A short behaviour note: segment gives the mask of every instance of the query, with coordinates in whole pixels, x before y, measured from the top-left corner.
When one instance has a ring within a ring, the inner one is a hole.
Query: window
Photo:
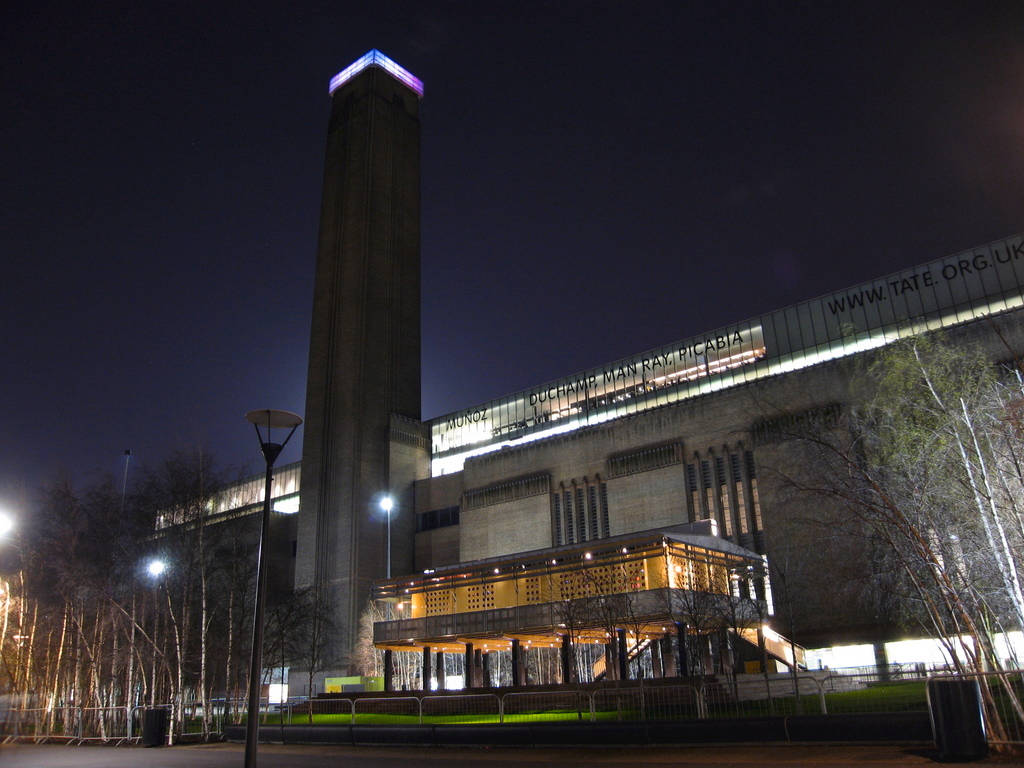
[[[454,506],[433,510],[417,515],[417,532],[422,532],[440,528],[459,524],[459,514],[460,510],[459,506]]]
[[[602,538],[606,538],[610,536],[609,512],[607,490],[607,484],[604,482],[600,482],[601,525],[601,534]]]
[[[563,545],[561,518],[561,511],[560,494],[556,492],[552,497],[552,513],[554,532],[554,541],[556,546]]]
[[[729,488],[726,483],[725,464],[722,457],[715,457],[716,478],[717,492],[719,496],[721,504],[725,536],[729,538],[733,537],[733,522],[729,494]]]
[[[588,523],[591,539],[599,537],[598,515],[597,492],[597,487],[593,484],[588,484],[587,488],[588,516]]]

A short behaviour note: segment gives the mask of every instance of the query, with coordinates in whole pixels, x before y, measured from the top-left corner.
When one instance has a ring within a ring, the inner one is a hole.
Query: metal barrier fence
[[[458,723],[491,722],[496,718],[500,721],[502,712],[502,698],[495,694],[472,694],[458,697],[448,696],[426,696],[420,699],[420,719],[430,717],[433,722]],[[453,701],[456,697],[460,701]]]
[[[823,671],[798,674],[795,687],[792,675],[749,675],[676,684],[612,684],[555,690],[452,694],[436,694],[313,699],[282,704],[278,721],[283,724],[320,723],[357,724],[410,723],[511,723],[537,721],[620,721],[690,719],[730,719],[776,715],[873,713],[927,711],[924,679],[885,680],[876,675],[836,675]]]
[[[792,675],[742,675],[668,684],[635,681],[555,690],[452,694],[434,694],[293,700],[280,704],[261,703],[261,722],[299,725],[304,722],[350,724],[424,723],[511,723],[537,721],[611,721],[727,719],[797,714],[829,714],[927,711],[924,678],[894,679],[892,675],[867,674],[841,675],[826,671],[802,672],[794,683]],[[0,711],[0,733],[3,737],[74,741],[133,741],[141,737],[143,708],[67,708]],[[1005,693],[991,697],[1002,721],[1009,724],[1003,730],[1011,742],[1024,739],[1024,715],[1012,709],[1021,698],[1006,695],[1006,682],[997,681]],[[229,720],[244,720],[244,713],[227,700],[213,701],[209,715],[211,731],[217,732]],[[179,733],[186,735],[202,733],[201,708],[188,711]],[[1024,689],[1024,680],[1019,672],[1002,674],[1013,679],[1014,690]]]
[[[142,737],[143,711],[155,708],[173,711],[171,703],[152,706],[116,707],[61,707],[0,710],[0,741],[29,740],[38,743],[59,741],[79,744],[92,741],[117,743],[135,741]],[[175,736],[204,734],[200,708],[186,713],[180,729],[173,730]],[[225,714],[222,708],[211,711],[209,733],[220,733],[224,724]]]

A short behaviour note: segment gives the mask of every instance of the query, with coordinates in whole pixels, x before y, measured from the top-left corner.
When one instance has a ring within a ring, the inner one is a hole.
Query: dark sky
[[[946,3],[392,3],[136,2],[11,3],[0,14],[3,118],[0,122],[0,318],[2,329],[0,504],[17,505],[36,487],[68,472],[80,483],[120,469],[123,449],[133,448],[136,462],[155,464],[170,451],[204,445],[225,465],[259,468],[255,438],[241,416],[256,407],[303,410],[313,271],[330,76],[375,46],[425,81],[422,115],[423,415],[429,417],[1024,230],[1024,4]],[[281,461],[298,459],[301,434]]]

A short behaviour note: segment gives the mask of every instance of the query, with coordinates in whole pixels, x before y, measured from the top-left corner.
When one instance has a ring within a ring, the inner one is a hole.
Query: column
[[[613,636],[608,642],[604,644],[605,670],[605,680],[618,680],[618,669],[617,654],[615,650],[617,643],[617,636]]]
[[[617,655],[619,680],[629,680],[628,669],[628,659],[627,655],[628,643],[625,630],[618,627],[615,631],[617,639]]]
[[[428,645],[423,648],[422,659],[422,690],[426,692],[430,690],[430,681],[431,677],[430,662],[430,649]]]
[[[560,653],[561,658],[562,680],[562,684],[569,684],[574,682],[572,671],[571,657],[572,655],[572,644],[568,634],[562,635]]]
[[[393,683],[393,651],[385,648],[383,661],[384,665],[384,690],[390,692],[394,690]]]
[[[445,665],[444,667],[445,656],[444,652],[439,650],[435,654],[435,678],[438,690],[445,690],[446,684]]]
[[[651,654],[652,670],[652,677],[665,677],[664,665],[663,658],[661,654],[661,647],[660,640],[652,640],[649,645]]]
[[[512,684],[515,688],[524,685],[522,678],[521,649],[520,641],[516,638],[511,639],[511,654]]]
[[[688,644],[687,635],[687,627],[685,623],[681,622],[674,622],[676,630],[677,640],[677,663],[678,675],[681,677],[688,677],[690,673],[688,666],[688,653],[687,648]]]
[[[658,641],[663,668],[663,677],[677,677],[676,658],[673,652],[672,639],[671,635],[667,635]]]
[[[472,643],[466,643],[465,647],[464,678],[464,688],[470,688],[474,687],[473,676],[474,648]]]

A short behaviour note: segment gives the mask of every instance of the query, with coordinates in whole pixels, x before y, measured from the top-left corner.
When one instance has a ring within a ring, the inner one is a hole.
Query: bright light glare
[[[0,537],[4,536],[12,530],[14,526],[14,519],[7,513],[0,511]]]
[[[147,566],[147,571],[151,577],[158,577],[166,571],[166,564],[163,560],[157,559],[152,559]]]
[[[394,506],[394,499],[390,496],[384,496],[380,502],[380,508],[386,513],[390,514]]]

